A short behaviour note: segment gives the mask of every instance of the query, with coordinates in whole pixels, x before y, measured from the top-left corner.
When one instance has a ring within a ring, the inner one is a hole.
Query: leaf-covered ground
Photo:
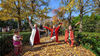
[[[80,45],[81,46],[77,46],[71,47],[65,43],[64,42],[64,36],[59,36],[59,41],[60,39],[61,43],[51,42],[50,38],[48,37],[44,37],[40,39],[41,43],[42,44],[34,45],[33,47],[27,46],[23,46],[23,56],[95,56],[95,54],[94,54],[90,51],[84,48]]]

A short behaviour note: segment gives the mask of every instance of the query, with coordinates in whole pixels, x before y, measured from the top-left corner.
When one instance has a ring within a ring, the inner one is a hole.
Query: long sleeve
[[[67,29],[66,31],[65,29],[65,42],[67,42],[68,38],[69,35],[67,34],[69,34]]]
[[[71,35],[72,39],[74,39],[74,34],[72,30]]]
[[[38,28],[39,31],[44,32],[44,30]]]
[[[60,27],[59,25],[56,29],[58,31]]]
[[[33,26],[30,21],[29,24],[31,28],[32,30],[33,28]]]
[[[31,22],[27,16],[27,19],[31,28],[32,30],[33,28],[33,26]]]
[[[15,36],[14,34],[13,39],[15,41],[19,41],[19,37],[18,39],[16,34]]]
[[[43,27],[51,31],[51,28],[50,28],[46,26]]]

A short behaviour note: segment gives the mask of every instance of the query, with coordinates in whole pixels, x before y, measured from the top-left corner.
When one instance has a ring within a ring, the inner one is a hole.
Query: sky
[[[60,7],[60,0],[50,0],[49,5],[50,8],[52,9],[56,9]],[[47,14],[47,15],[51,17],[55,15],[55,14],[52,13],[52,11]]]
[[[0,0],[0,4],[1,2],[1,0]],[[1,7],[0,9],[1,11]]]

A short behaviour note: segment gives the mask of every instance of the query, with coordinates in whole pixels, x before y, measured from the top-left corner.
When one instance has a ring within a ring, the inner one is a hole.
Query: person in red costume
[[[69,25],[69,30],[66,29],[65,32],[65,42],[69,45],[72,47],[73,47],[74,41],[74,35],[71,25]],[[69,43],[70,40],[71,44],[71,46]]]
[[[40,38],[39,31],[37,27],[37,24],[34,24],[34,27],[31,23],[31,22],[27,16],[27,19],[29,23],[32,30],[32,32],[30,38],[30,42],[32,46],[35,44],[39,44],[40,42]]]
[[[62,23],[61,23],[57,26],[59,27],[55,27],[53,24],[53,28],[50,28],[46,26],[42,26],[45,28],[51,31],[51,35],[50,38],[53,42],[56,38],[56,42],[60,43],[60,41],[58,41],[58,35],[59,29]]]

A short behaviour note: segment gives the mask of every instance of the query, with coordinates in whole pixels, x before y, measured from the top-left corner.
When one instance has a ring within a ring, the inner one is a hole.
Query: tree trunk
[[[18,29],[20,32],[22,27],[21,26],[21,22],[20,11],[20,0],[18,0],[18,9],[17,7],[18,11],[17,9],[18,13]]]
[[[82,28],[83,24],[82,26],[83,14],[83,8],[84,10],[83,0],[80,0],[80,25],[79,32],[82,32]]]
[[[83,18],[81,14],[80,17],[80,27],[79,32],[82,32],[82,18]]]
[[[32,23],[33,16],[31,16],[31,21]]]
[[[70,12],[68,22],[69,24],[67,25],[71,25],[71,16],[72,12]]]
[[[83,17],[83,6],[81,6],[80,13],[80,27],[79,32],[82,32],[82,28],[83,26],[82,25],[83,21],[82,23]]]
[[[20,32],[22,27],[21,24],[21,18],[19,16],[18,21],[18,29]]]

